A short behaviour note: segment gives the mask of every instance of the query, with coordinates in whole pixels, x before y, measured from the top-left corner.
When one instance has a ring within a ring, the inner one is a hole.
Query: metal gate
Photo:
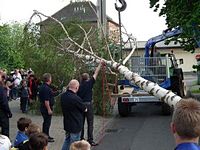
[[[167,57],[147,57],[149,58],[141,57],[132,57],[130,60],[130,70],[138,74],[142,77],[153,82],[155,82],[159,84],[166,80],[166,79],[168,75],[167,61]]]

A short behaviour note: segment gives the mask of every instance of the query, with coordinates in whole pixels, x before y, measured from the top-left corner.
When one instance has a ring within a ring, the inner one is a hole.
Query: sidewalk
[[[17,129],[17,120],[21,117],[27,117],[32,119],[32,122],[36,123],[42,127],[42,123],[43,121],[42,116],[33,115],[29,114],[24,114],[20,112],[19,106],[20,102],[16,100],[8,103],[13,114],[13,116],[10,120],[10,139],[13,141],[16,135]],[[50,130],[50,135],[55,138],[55,142],[51,143],[48,144],[48,150],[61,150],[64,141],[65,133],[65,132],[63,128],[63,117],[61,116],[53,116]],[[100,116],[95,116],[94,119],[94,140],[98,142],[102,137],[103,136],[104,128],[112,119],[112,117],[108,118],[104,118]],[[85,133],[87,133],[86,131]]]

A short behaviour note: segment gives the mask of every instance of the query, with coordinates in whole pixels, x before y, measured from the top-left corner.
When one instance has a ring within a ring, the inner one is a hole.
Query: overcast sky
[[[122,22],[128,31],[130,33],[137,38],[138,41],[145,41],[152,37],[153,37],[162,33],[162,31],[166,29],[165,20],[164,18],[160,17],[159,17],[157,13],[153,12],[153,10],[149,8],[149,0],[126,0],[127,4],[127,8],[121,13],[122,21]],[[47,15],[51,15],[53,14],[70,3],[70,0],[0,0],[0,22],[4,22],[3,23],[11,21],[25,22],[29,19],[33,12],[33,10],[37,10]],[[118,22],[118,14],[116,10],[115,9],[114,4],[117,0],[107,0],[106,4],[107,10],[107,15],[111,17],[114,21]],[[97,0],[90,0],[96,5]]]

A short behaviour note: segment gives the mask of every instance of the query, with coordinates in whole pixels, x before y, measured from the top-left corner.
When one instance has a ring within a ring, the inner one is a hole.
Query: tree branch
[[[91,44],[89,40],[88,35],[91,31],[92,30],[92,26],[90,29],[88,32],[88,34],[83,27],[78,24],[79,28],[83,31],[85,36],[84,39],[85,40],[87,41],[90,51],[94,54],[93,50],[91,46]],[[83,46],[82,44],[81,46]]]
[[[89,54],[93,56],[97,57],[99,57],[88,50],[84,48],[84,47],[80,45],[76,42],[69,36],[68,32],[62,23],[63,22],[61,22],[55,18],[50,16],[48,16],[42,13],[35,10],[34,11],[33,17],[35,15],[41,15],[45,17],[49,18],[53,20],[59,24],[63,30],[70,42],[74,44],[76,46],[83,50]]]

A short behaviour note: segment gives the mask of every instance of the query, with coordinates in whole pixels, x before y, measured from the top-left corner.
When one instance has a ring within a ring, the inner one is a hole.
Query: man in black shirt
[[[39,90],[39,98],[41,103],[40,108],[41,113],[44,121],[43,122],[42,130],[48,137],[48,141],[50,142],[54,142],[54,140],[53,138],[49,136],[49,131],[51,123],[52,116],[53,112],[54,98],[54,94],[51,88],[50,87],[51,81],[52,83],[52,78],[50,73],[45,73],[43,76],[44,83],[41,86]]]
[[[70,144],[76,141],[80,140],[80,136],[83,124],[82,125],[83,119],[83,113],[87,110],[85,106],[81,101],[82,101],[81,98],[76,95],[77,92],[79,88],[79,82],[76,80],[71,80],[68,85],[68,90],[64,93],[61,96],[61,106],[64,118],[63,120],[64,124],[64,130],[66,131],[66,135],[65,140],[63,145],[62,150],[69,150]]]
[[[88,141],[92,147],[93,146],[99,145],[93,141],[93,126],[94,118],[93,109],[92,98],[93,92],[92,92],[95,81],[101,68],[101,63],[104,63],[101,61],[95,71],[92,77],[93,78],[89,78],[89,74],[87,73],[83,73],[82,75],[82,79],[79,90],[77,94],[81,99],[82,97],[83,102],[86,106],[87,108],[87,112],[84,113],[83,126],[81,135],[81,139],[84,139],[84,128],[85,118],[87,118],[88,132]]]

